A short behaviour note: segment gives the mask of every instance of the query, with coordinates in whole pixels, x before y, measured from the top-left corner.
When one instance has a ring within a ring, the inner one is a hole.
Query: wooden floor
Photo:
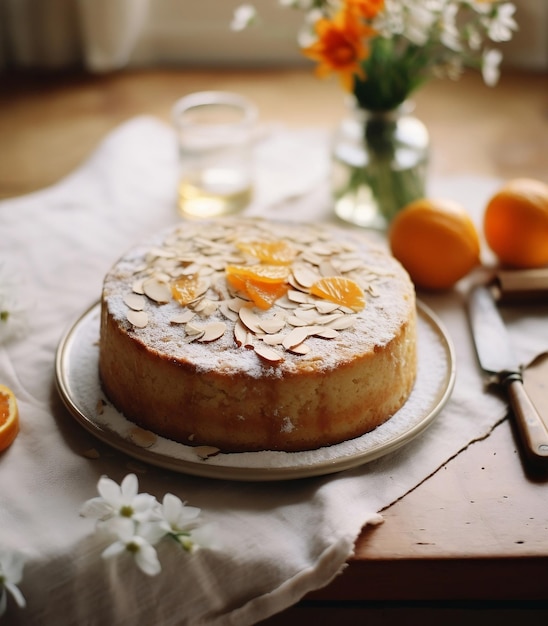
[[[489,614],[501,624],[515,623],[515,611],[527,606],[527,624],[545,623],[548,604],[548,495],[546,477],[528,474],[521,464],[510,423],[504,421],[487,439],[473,444],[417,488],[383,512],[385,524],[363,533],[357,544],[356,553],[344,575],[327,588],[311,595],[307,602],[270,621],[274,624],[300,623],[306,616],[319,624],[360,623],[368,616],[374,624],[433,623],[453,624],[470,623],[472,612],[480,621]],[[316,81],[308,70],[199,71],[164,69],[91,76],[82,74],[2,77],[0,93],[0,199],[25,194],[55,183],[84,161],[110,130],[135,115],[151,114],[168,122],[173,101],[187,93],[205,89],[224,89],[244,93],[258,104],[263,120],[281,122],[291,126],[335,126],[346,109],[337,83]],[[469,73],[458,82],[444,81],[430,83],[415,96],[416,114],[427,124],[433,147],[431,175],[470,173],[507,178],[528,175],[548,182],[548,75],[505,72],[495,90],[484,86],[479,75]],[[505,585],[493,584],[489,576],[495,569]]]

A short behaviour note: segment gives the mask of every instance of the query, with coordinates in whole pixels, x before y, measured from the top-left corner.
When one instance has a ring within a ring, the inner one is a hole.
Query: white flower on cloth
[[[108,529],[116,536],[116,540],[102,552],[103,558],[112,558],[126,551],[131,554],[139,568],[146,574],[152,576],[157,575],[162,569],[154,545],[162,539],[165,533],[158,524],[150,523],[134,523],[128,518],[111,518]]]
[[[3,615],[7,607],[7,593],[9,592],[17,603],[19,607],[24,608],[26,605],[25,598],[17,586],[22,579],[22,575],[24,563],[23,557],[19,554],[2,549],[0,549],[0,616]]]
[[[99,496],[86,501],[79,512],[81,516],[97,519],[97,530],[114,540],[102,553],[103,558],[111,558],[127,552],[133,557],[138,567],[146,574],[152,576],[160,574],[161,568],[155,545],[165,537],[171,537],[188,552],[199,546],[213,548],[212,533],[208,526],[201,526],[200,509],[186,504],[173,494],[165,494],[161,505],[152,494],[138,493],[138,478],[133,474],[128,474],[119,485],[109,478],[104,476],[99,479],[98,488]]]
[[[0,344],[6,343],[23,335],[27,329],[28,324],[26,310],[19,298],[18,293],[20,282],[12,268],[10,268],[2,261],[0,261]]]
[[[149,520],[157,503],[154,497],[146,493],[138,494],[138,480],[135,474],[128,474],[119,485],[109,478],[104,476],[99,479],[98,486],[99,497],[92,498],[85,503],[81,510],[81,516],[90,517],[103,521],[116,517],[129,518],[138,522]]]
[[[179,543],[186,551],[193,551],[197,546],[217,549],[221,547],[218,537],[217,528],[212,524],[205,524],[200,516],[202,511],[198,508],[188,505],[173,494],[168,493],[164,497],[162,503],[156,510],[158,522],[165,532],[169,536]]]

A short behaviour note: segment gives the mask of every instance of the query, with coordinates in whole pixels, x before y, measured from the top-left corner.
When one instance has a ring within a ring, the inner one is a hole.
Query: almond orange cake
[[[184,222],[129,250],[106,275],[102,292],[99,369],[104,392],[115,407],[131,421],[159,435],[189,445],[211,446],[225,452],[272,450],[301,451],[331,445],[367,433],[391,417],[404,404],[412,389],[417,369],[415,291],[407,273],[383,246],[364,234],[329,226],[294,224],[248,218],[229,218],[206,222]]]

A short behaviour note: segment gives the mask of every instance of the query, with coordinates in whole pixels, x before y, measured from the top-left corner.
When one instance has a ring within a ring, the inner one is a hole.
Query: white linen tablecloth
[[[294,604],[308,592],[326,585],[343,569],[363,526],[380,522],[379,512],[408,492],[472,442],[485,436],[507,413],[502,400],[484,392],[467,325],[462,291],[420,297],[440,316],[455,345],[457,376],[452,398],[426,432],[396,452],[355,469],[328,476],[269,483],[235,482],[188,476],[145,465],[111,449],[83,430],[63,407],[54,383],[54,355],[62,334],[100,295],[104,274],[121,253],[151,231],[175,223],[176,141],[170,128],[154,118],[142,117],[128,121],[108,136],[82,167],[57,185],[34,194],[0,202],[1,262],[17,281],[20,296],[28,312],[28,333],[0,347],[0,381],[13,389],[20,405],[21,431],[13,445],[0,456],[0,546],[24,553],[26,562],[21,588],[28,605],[22,610],[9,601],[6,623],[44,626],[253,624]],[[162,573],[150,578],[126,560],[103,560],[100,555],[105,543],[94,533],[94,521],[78,516],[82,502],[96,495],[96,483],[102,474],[120,482],[129,471],[138,474],[141,489],[161,499],[167,491],[202,509],[204,520],[215,523],[220,546],[188,554],[166,543],[159,546]],[[258,195],[247,213],[303,221],[332,219],[326,187],[328,137],[316,128],[290,132],[281,128],[273,128],[257,148]],[[433,182],[432,193],[462,201],[478,220],[485,202],[500,181],[466,177]],[[512,328],[524,363],[548,346],[548,334],[539,315]],[[98,458],[88,458],[89,449],[98,450]]]

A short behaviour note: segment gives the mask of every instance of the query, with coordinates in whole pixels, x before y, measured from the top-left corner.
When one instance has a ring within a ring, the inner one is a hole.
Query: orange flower
[[[318,77],[323,78],[334,72],[338,73],[343,86],[348,92],[353,90],[354,74],[364,81],[366,77],[360,62],[370,54],[365,40],[375,34],[375,30],[365,24],[351,11],[342,10],[334,16],[333,20],[326,18],[320,18],[315,25],[316,34],[318,38],[316,42],[302,51],[304,55],[318,62],[316,73]]]
[[[352,11],[366,19],[373,19],[384,7],[384,0],[345,0],[345,3],[348,10]]]

